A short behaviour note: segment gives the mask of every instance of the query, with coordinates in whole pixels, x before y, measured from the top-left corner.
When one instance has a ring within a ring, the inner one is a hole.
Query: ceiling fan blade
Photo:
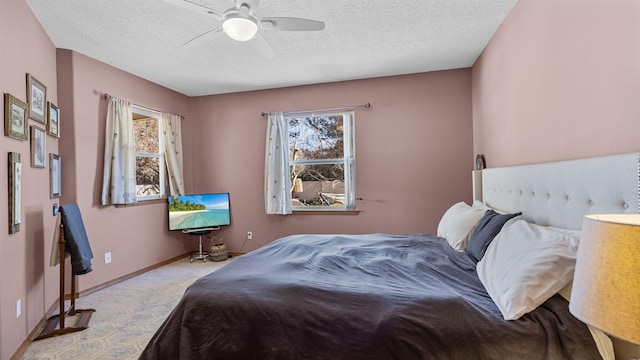
[[[266,29],[271,29],[283,31],[319,31],[325,29],[325,23],[321,21],[312,20],[308,19],[287,17],[263,17],[261,21],[262,27]]]
[[[181,7],[189,10],[205,14],[210,15],[219,20],[222,20],[223,14],[219,12],[199,4],[189,0],[162,0],[164,1]]]
[[[269,59],[273,58],[275,55],[270,45],[263,36],[259,33],[257,33],[252,41],[251,41],[258,51],[263,58]]]
[[[216,37],[218,33],[222,32],[222,27],[211,30],[199,35],[183,44],[183,46],[189,48],[201,45],[212,40]]]

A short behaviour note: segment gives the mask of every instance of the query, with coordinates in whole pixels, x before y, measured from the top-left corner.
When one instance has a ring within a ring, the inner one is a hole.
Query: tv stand
[[[215,230],[219,230],[219,227],[209,227],[211,228],[191,229],[182,230],[182,233],[190,235],[199,236],[199,245],[198,252],[192,254],[189,261],[192,262],[195,260],[203,260],[205,263],[210,254],[206,251],[203,251],[202,235],[206,235],[210,233]]]

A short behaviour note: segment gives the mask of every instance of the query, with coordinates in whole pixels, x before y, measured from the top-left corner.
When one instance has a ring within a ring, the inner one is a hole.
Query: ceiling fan
[[[288,17],[260,17],[255,14],[255,10],[261,0],[231,0],[235,5],[222,13],[190,0],[163,0],[167,2],[194,11],[211,16],[221,22],[220,26],[197,36],[187,42],[182,46],[189,47],[197,46],[212,40],[222,31],[232,39],[238,41],[256,40],[254,42],[263,56],[271,59],[274,55],[272,49],[259,30],[300,31],[318,31],[323,30],[325,26],[324,22],[308,19]]]

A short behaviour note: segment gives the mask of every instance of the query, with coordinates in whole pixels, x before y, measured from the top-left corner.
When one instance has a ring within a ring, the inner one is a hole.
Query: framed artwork
[[[9,212],[9,227],[8,225],[9,234],[19,233],[21,220],[21,177],[22,173],[20,157],[20,153],[13,152],[9,152],[8,157],[9,170],[8,172]]]
[[[46,86],[39,81],[29,73],[27,75],[27,102],[29,105],[29,118],[30,118],[43,124],[46,124],[47,109],[46,108],[47,103],[46,100]]]
[[[37,168],[45,168],[46,139],[46,135],[45,130],[36,126],[30,126],[31,134],[31,166]]]
[[[60,137],[60,122],[59,124],[60,118],[60,112],[57,106],[50,102],[47,102],[47,133],[55,137]]]
[[[59,198],[61,195],[61,157],[57,154],[49,153],[50,177],[50,197],[51,199],[55,198]]]
[[[20,100],[10,94],[5,93],[5,136],[11,137],[20,140],[27,141],[27,130],[28,114],[29,112],[27,103]]]

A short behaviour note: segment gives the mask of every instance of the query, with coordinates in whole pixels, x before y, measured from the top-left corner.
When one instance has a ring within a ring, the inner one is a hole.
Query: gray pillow
[[[466,251],[469,256],[477,262],[481,260],[485,253],[489,245],[497,234],[498,234],[505,223],[516,216],[521,215],[521,212],[512,214],[500,214],[492,210],[487,210],[476,226],[470,238]]]

